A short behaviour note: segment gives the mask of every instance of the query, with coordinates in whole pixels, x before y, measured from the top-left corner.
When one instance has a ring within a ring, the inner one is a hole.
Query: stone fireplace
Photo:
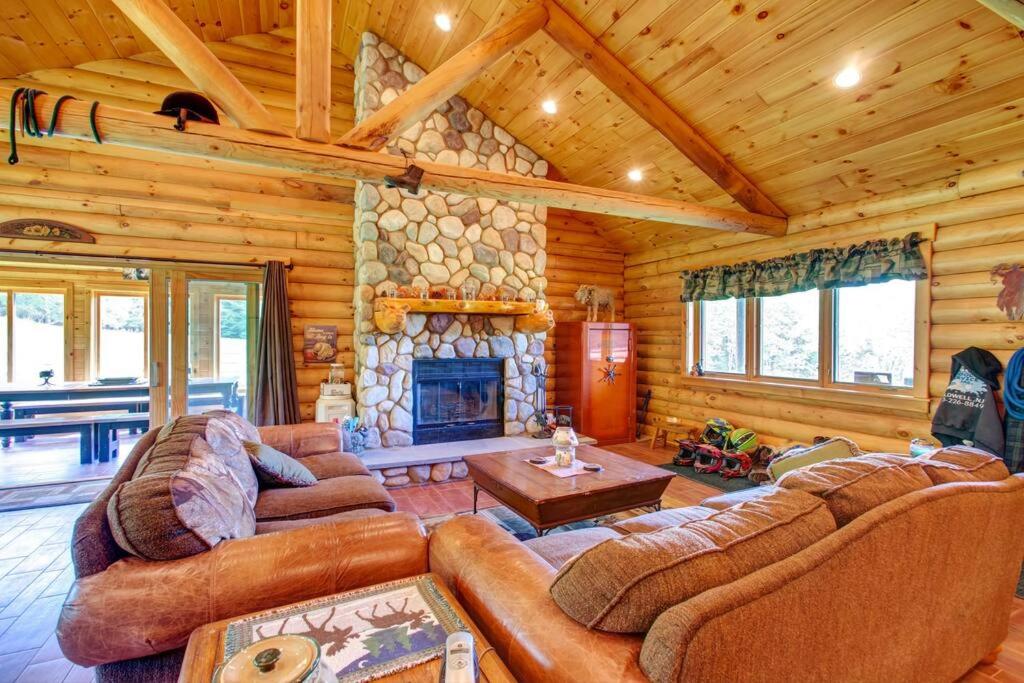
[[[544,299],[546,287],[546,208],[531,205],[429,191],[413,193],[362,181],[356,186],[355,219],[356,286],[354,295],[357,411],[364,424],[379,435],[383,446],[404,446],[463,438],[483,438],[472,434],[514,435],[537,430],[533,420],[537,384],[535,365],[543,369],[546,333],[517,332],[513,316],[408,313],[403,330],[390,335],[380,331],[373,319],[374,301],[399,287],[456,289],[468,284],[482,298]],[[536,177],[547,176],[547,163],[457,95],[399,136],[387,152],[416,159]],[[425,72],[376,36],[365,33],[356,64],[355,101],[357,120],[367,116],[424,76]],[[488,383],[433,376],[451,367],[434,361],[485,360],[466,364],[466,372],[490,372]],[[417,394],[431,402],[444,395],[441,404],[417,405]],[[446,405],[455,395],[463,403],[456,413]],[[433,388],[424,395],[416,380],[424,380]],[[487,416],[472,416],[474,408],[481,408]]]

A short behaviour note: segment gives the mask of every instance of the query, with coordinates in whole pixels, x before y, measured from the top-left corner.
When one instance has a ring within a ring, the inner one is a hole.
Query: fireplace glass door
[[[503,432],[502,414],[503,392],[502,364],[500,360],[484,359],[459,359],[455,360],[416,360],[414,366],[414,443],[434,443],[501,436]]]

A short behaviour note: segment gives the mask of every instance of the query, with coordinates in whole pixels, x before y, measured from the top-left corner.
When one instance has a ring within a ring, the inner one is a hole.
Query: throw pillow
[[[120,485],[108,503],[107,517],[114,540],[124,551],[147,560],[171,560],[191,556],[210,549],[223,540],[251,536],[255,533],[255,517],[253,509],[234,475],[210,446],[200,435],[183,431],[158,439],[140,463],[132,479]]]
[[[265,444],[245,440],[243,444],[258,478],[263,485],[275,487],[305,487],[315,485],[318,480],[309,470],[297,460]]]
[[[190,415],[177,418],[167,423],[160,431],[158,439],[164,439],[173,434],[185,433],[198,435],[204,439],[235,477],[242,488],[251,506],[255,505],[259,487],[256,476],[238,433],[246,433],[240,430],[239,423],[248,424],[236,415],[227,411],[211,411],[202,415]],[[233,414],[235,419],[229,418]]]
[[[741,503],[698,520],[652,532],[632,534],[604,541],[568,561],[557,574],[550,588],[553,599],[567,615],[589,628],[618,633],[645,633],[663,611],[711,588],[726,584],[806,548],[834,531],[835,521],[822,500],[803,492],[777,489],[761,498]]]

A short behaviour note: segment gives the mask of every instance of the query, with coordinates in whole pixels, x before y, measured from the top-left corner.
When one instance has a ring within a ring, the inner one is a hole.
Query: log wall
[[[1024,322],[1010,322],[995,304],[1000,285],[992,283],[988,271],[1001,262],[1024,262],[1024,162],[1009,162],[919,186],[790,218],[790,234],[776,241],[737,235],[717,235],[664,249],[626,255],[625,284],[626,317],[637,325],[639,334],[639,395],[653,391],[646,429],[658,418],[677,416],[684,427],[697,427],[707,418],[719,416],[758,432],[769,443],[807,442],[817,435],[843,434],[867,449],[906,452],[909,438],[929,436],[931,415],[949,380],[950,358],[955,352],[972,345],[990,350],[1005,363],[1014,350],[1024,345]],[[873,404],[868,398],[855,405],[826,405],[819,401],[773,397],[743,390],[709,390],[683,382],[683,305],[679,302],[681,270],[768,256],[782,249],[812,248],[833,243],[850,243],[909,231],[928,222],[937,224],[930,286],[929,381],[930,411],[900,413]]]

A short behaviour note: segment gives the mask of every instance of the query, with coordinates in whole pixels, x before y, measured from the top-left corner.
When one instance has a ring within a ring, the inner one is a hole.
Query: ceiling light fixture
[[[634,182],[640,182],[643,178],[643,174],[642,170],[638,169],[633,169],[627,172],[627,176],[630,180]]]
[[[547,99],[542,102],[541,107],[543,111],[547,113],[552,115],[557,113],[557,106],[556,102],[552,99]]]
[[[858,84],[861,79],[861,73],[856,67],[850,66],[845,68],[836,74],[833,79],[834,85],[839,88],[846,89],[850,88]]]
[[[446,13],[439,13],[434,16],[434,21],[438,28],[446,32],[450,32],[452,28],[451,18]]]

